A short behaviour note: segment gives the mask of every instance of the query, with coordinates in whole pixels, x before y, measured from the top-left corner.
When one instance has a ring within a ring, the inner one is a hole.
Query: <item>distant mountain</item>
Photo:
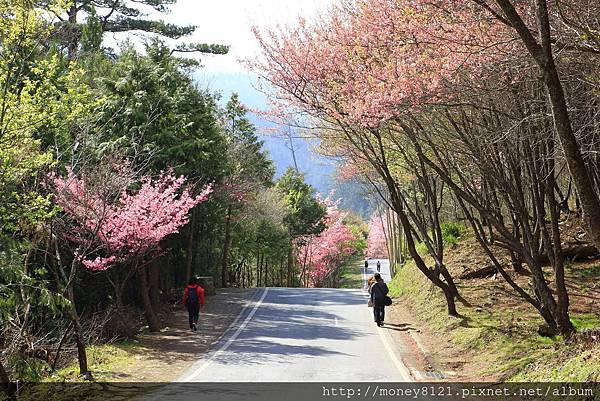
[[[195,77],[200,87],[222,94],[221,102],[225,104],[233,92],[237,92],[241,100],[248,108],[258,110],[268,108],[265,96],[254,87],[256,77],[244,74],[205,74],[200,70]],[[305,173],[306,181],[314,187],[317,191],[325,194],[334,186],[333,173],[335,169],[335,162],[313,152],[314,143],[306,139],[295,137],[293,145],[296,157],[296,163],[300,171]],[[264,147],[275,164],[277,169],[277,176],[281,175],[288,167],[294,167],[294,162],[290,148],[289,140],[274,134],[264,134],[260,136],[264,143]],[[258,128],[267,129],[273,125],[256,114],[251,114],[250,119]]]

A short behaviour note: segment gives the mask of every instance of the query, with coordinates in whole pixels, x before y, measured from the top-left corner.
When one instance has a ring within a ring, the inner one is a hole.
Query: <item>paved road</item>
[[[380,270],[379,272],[386,283],[391,280],[391,274],[390,267],[388,259],[368,259],[368,267],[366,272],[366,276],[370,276],[378,272],[377,267],[377,261],[381,262]],[[364,264],[364,260],[360,270],[363,272],[363,279],[365,274]],[[362,281],[366,281],[365,279]]]
[[[246,309],[237,323],[211,352],[197,362],[179,381],[237,382],[310,381],[409,381],[410,377],[401,361],[391,351],[386,330],[377,327],[372,318],[372,309],[366,307],[367,293],[363,290],[333,289],[269,288],[259,290],[255,301]],[[389,263],[382,259],[382,276],[389,276]],[[367,273],[376,271],[374,262]]]

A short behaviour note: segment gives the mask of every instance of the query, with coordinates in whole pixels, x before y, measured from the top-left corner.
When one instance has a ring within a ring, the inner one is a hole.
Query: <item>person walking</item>
[[[197,326],[200,310],[204,311],[205,299],[204,290],[197,282],[197,277],[192,276],[189,280],[184,292],[183,303],[186,307],[188,311],[188,314],[190,330],[197,331]]]
[[[369,263],[368,264],[368,259],[365,259],[364,263],[365,273],[365,275],[368,271],[368,267]]]
[[[379,260],[377,262],[377,271],[380,272],[381,264]]]
[[[387,286],[379,273],[376,273],[374,276],[375,282],[371,285],[369,290],[371,298],[371,302],[373,306],[374,320],[378,326],[384,326],[385,310],[385,305],[386,297],[389,291]]]
[[[372,285],[375,283],[375,279],[374,276],[370,276],[367,281],[367,285],[366,287],[370,295]]]

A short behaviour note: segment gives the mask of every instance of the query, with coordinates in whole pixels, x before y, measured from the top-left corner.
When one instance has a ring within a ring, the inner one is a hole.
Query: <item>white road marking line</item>
[[[204,364],[184,378],[176,380],[178,382],[186,382],[190,381],[195,378],[199,375],[222,353],[227,350],[227,349],[237,338],[252,318],[262,303],[266,296],[268,292],[268,288],[265,289],[259,301],[255,304],[253,308],[244,321],[238,328],[236,331],[223,346],[212,355],[210,359],[205,362]]]
[[[385,348],[389,356],[396,367],[401,376],[404,381],[412,381],[410,373],[404,364],[400,361],[398,359],[387,339],[387,330],[382,328],[377,328]]]

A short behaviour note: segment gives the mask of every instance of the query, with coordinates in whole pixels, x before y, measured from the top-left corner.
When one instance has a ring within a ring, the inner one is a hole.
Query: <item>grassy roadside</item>
[[[501,279],[458,280],[457,284],[462,294],[473,306],[458,305],[460,318],[449,317],[446,313],[443,294],[431,285],[413,263],[409,263],[398,270],[390,285],[390,295],[401,299],[410,309],[412,314],[434,334],[449,341],[463,360],[453,367],[458,370],[469,367],[480,375],[472,379],[496,379],[522,381],[600,381],[600,343],[581,345],[568,345],[558,336],[554,338],[542,337],[537,332],[538,326],[543,323],[534,310],[514,296]],[[567,273],[568,279],[573,285],[571,314],[574,325],[580,330],[600,326],[600,311],[589,298],[594,299],[595,295],[589,293],[589,286],[598,281],[600,269],[593,266],[571,266]],[[460,243],[450,251],[460,253]],[[582,281],[584,276],[591,279]]]
[[[362,258],[352,258],[347,261],[341,268],[340,277],[340,288],[349,288],[351,289],[362,288],[363,284],[363,276],[360,268],[362,264]]]
[[[105,382],[125,381],[129,380],[131,370],[136,368],[144,354],[144,347],[137,341],[125,341],[112,344],[107,344],[91,346],[87,347],[87,355],[89,367],[92,372],[96,381]],[[71,382],[76,381],[83,381],[83,379],[79,374],[78,362],[74,360],[70,364],[56,372],[47,378],[48,381],[67,381]]]

